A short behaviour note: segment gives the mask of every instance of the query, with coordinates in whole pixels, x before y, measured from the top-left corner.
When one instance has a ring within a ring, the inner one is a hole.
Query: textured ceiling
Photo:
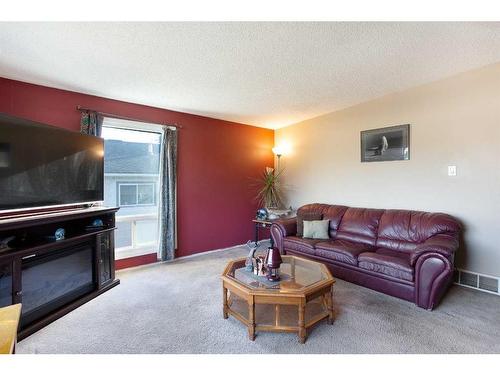
[[[169,23],[0,23],[0,76],[54,87],[271,128],[284,126],[407,88],[432,81],[464,71],[500,61],[500,23],[281,23]]]

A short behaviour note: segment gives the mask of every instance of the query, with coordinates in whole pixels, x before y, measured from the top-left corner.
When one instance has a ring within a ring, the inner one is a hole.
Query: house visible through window
[[[104,117],[102,133],[105,148],[104,167],[105,188],[104,201],[105,205],[121,207],[116,216],[115,249],[116,258],[121,259],[145,254],[158,252],[159,232],[159,210],[160,156],[162,137],[161,130],[157,125],[134,122]]]
[[[119,183],[118,190],[118,204],[120,207],[127,206],[155,205],[155,183]]]

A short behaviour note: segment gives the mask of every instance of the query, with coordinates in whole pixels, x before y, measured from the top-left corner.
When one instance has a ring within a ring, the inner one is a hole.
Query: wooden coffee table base
[[[223,282],[223,316],[225,320],[231,315],[247,326],[249,339],[255,341],[255,333],[259,331],[297,333],[300,343],[305,343],[308,330],[315,325],[325,319],[332,325],[334,321],[334,316],[332,296],[332,282],[318,287],[318,289],[302,295],[292,293],[288,294],[261,295],[253,293],[249,294],[237,286]],[[274,325],[257,324],[255,317],[255,306],[261,304],[274,305]],[[298,313],[298,317],[297,326],[292,326],[282,325],[280,319],[280,310],[283,305],[296,306]],[[305,316],[306,307],[309,302],[320,297],[322,307],[322,311],[306,321]],[[231,308],[233,301],[232,294],[247,302],[248,308],[248,318]]]

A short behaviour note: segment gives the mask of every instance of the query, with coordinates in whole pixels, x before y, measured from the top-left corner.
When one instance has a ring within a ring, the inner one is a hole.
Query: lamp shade
[[[281,156],[282,154],[282,149],[278,146],[272,148],[272,152],[276,155],[277,155]]]
[[[272,148],[272,151],[275,155],[280,156],[289,153],[290,149],[290,147],[288,143],[284,142],[281,143]]]
[[[282,262],[282,259],[279,251],[277,248],[269,247],[265,261],[266,266],[270,268],[279,268]]]

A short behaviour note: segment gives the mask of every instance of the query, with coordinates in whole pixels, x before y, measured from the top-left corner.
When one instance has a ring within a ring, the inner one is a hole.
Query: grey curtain
[[[177,155],[177,147],[178,131],[167,127],[163,127],[163,144],[161,157],[161,173],[160,196],[160,252],[161,260],[171,260],[175,258],[176,236],[176,211]]]
[[[103,118],[98,112],[92,111],[82,111],[81,114],[80,127],[81,125],[81,133],[86,134],[93,135],[99,137],[101,136],[102,128]]]

